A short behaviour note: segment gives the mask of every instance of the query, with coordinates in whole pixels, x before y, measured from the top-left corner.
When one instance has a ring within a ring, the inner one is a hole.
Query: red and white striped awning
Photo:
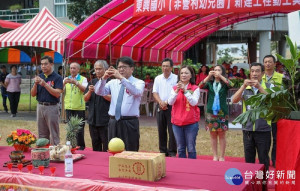
[[[53,50],[63,55],[64,51],[64,41],[65,39],[71,31],[71,30],[66,27],[57,20],[45,6],[34,18],[27,23],[20,27],[12,31],[0,35],[0,47],[11,47],[22,46],[39,47]]]

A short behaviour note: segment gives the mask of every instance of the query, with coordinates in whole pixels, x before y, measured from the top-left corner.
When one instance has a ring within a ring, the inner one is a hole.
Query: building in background
[[[67,0],[16,0],[4,1],[2,0],[0,6],[0,20],[4,20],[21,23],[25,23],[32,19],[34,16],[38,14],[40,10],[44,7],[47,7],[48,9],[59,21],[74,24],[73,20],[68,19],[67,7],[69,3],[68,2]],[[10,10],[11,5],[16,5],[16,4],[20,5],[23,9],[15,10]]]
[[[296,12],[289,13],[288,16],[288,24],[289,32],[289,36],[294,43],[296,42],[296,43],[299,48],[300,42],[300,37],[299,33],[300,29],[300,11],[294,11]]]
[[[17,4],[21,5],[22,7],[26,9],[27,8],[34,8],[34,2],[39,0],[8,0],[10,1],[6,0],[1,0],[0,9],[1,10],[9,10],[10,6]]]
[[[285,35],[287,35],[289,30],[288,23],[288,19],[286,14],[273,14],[275,15],[270,15],[259,17],[255,19],[251,19],[225,27],[211,34],[197,43],[185,52],[185,59],[188,58],[192,59],[194,63],[210,64],[212,60],[215,65],[217,62],[217,57],[218,47],[221,48],[227,47],[232,48],[227,44],[236,44],[236,46],[232,45],[234,47],[240,47],[240,43],[244,44],[244,48],[248,50],[247,54],[249,59],[247,62],[262,62],[263,56],[272,53],[271,43],[274,42],[276,51],[277,52],[282,55],[285,55],[286,46]]]
[[[39,12],[39,8],[37,7],[38,3],[38,0],[14,0],[4,1],[2,0],[0,6],[0,20],[4,20],[21,23],[25,23],[29,21],[31,19]],[[11,9],[13,5],[20,5],[21,9]]]
[[[74,22],[68,18],[68,13],[67,9],[68,5],[69,4],[67,0],[39,0],[39,5],[40,11],[43,7],[47,7],[48,9],[59,21],[64,22],[70,23],[74,24]]]

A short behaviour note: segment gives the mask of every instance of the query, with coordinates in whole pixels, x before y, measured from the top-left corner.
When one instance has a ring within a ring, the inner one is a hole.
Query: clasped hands
[[[254,87],[258,89],[260,86],[260,84],[258,80],[245,79],[243,84],[245,87],[249,86]]]
[[[112,66],[111,65],[108,69],[108,70],[105,71],[105,73],[102,78],[103,79],[105,80],[113,76],[114,77],[117,79],[121,80],[123,77],[119,72],[119,71]]]
[[[185,85],[180,81],[179,81],[176,86],[176,88],[175,92],[178,93],[181,89],[184,93],[185,89]]]
[[[65,85],[67,83],[68,83],[76,85],[77,81],[76,79],[72,78],[72,79],[68,77],[67,76],[64,80]]]
[[[90,85],[88,88],[90,92],[94,92],[95,90],[95,89],[94,85]]]
[[[35,84],[38,84],[44,87],[46,84],[46,83],[43,79],[38,76],[36,76],[34,80],[35,80]]]

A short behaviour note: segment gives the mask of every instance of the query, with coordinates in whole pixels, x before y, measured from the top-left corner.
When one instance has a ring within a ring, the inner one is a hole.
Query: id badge
[[[249,105],[247,105],[247,110],[251,110],[251,106]]]

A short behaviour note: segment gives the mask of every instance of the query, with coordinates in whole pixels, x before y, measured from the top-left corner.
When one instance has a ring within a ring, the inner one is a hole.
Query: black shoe
[[[176,157],[176,153],[168,153],[168,157]]]
[[[82,146],[81,146],[77,149],[80,150],[84,150],[86,148]]]

